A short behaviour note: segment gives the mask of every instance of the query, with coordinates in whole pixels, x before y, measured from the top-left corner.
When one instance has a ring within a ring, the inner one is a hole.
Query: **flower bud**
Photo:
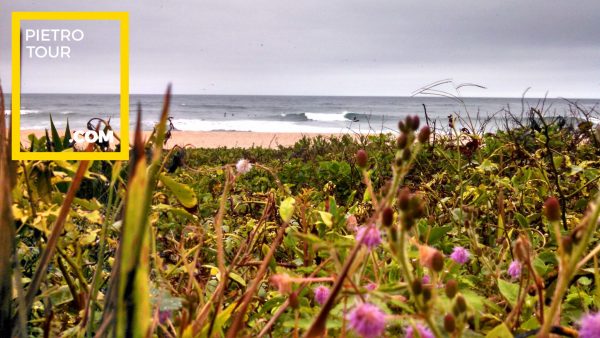
[[[407,135],[404,133],[402,133],[398,136],[397,141],[397,145],[399,149],[403,149],[407,146],[408,140]]]
[[[289,303],[292,308],[296,309],[299,307],[299,303],[298,294],[295,292],[294,292],[290,294],[289,299]]]
[[[418,129],[420,124],[420,120],[418,115],[414,115],[410,120],[411,120],[411,127],[413,131],[419,130]]]
[[[356,161],[357,165],[361,168],[365,168],[367,165],[368,160],[368,156],[367,152],[363,149],[361,149],[357,151],[356,156]]]
[[[421,294],[423,290],[423,286],[422,281],[418,278],[417,278],[412,282],[411,286],[412,290],[415,295],[417,295]]]
[[[407,127],[405,123],[403,121],[399,121],[398,126],[398,127],[401,132],[405,132],[407,131]]]
[[[382,212],[382,224],[384,227],[388,227],[392,225],[393,224],[394,216],[394,211],[393,209],[389,207],[385,207]]]
[[[442,253],[438,251],[436,251],[433,256],[432,259],[432,269],[437,272],[443,271],[442,270],[444,266],[444,257]]]
[[[447,314],[444,318],[444,328],[448,333],[452,333],[454,332],[456,328],[456,324],[454,316],[451,314]]]
[[[550,197],[545,201],[544,206],[544,212],[549,221],[559,221],[561,217],[561,212],[559,202],[555,197]]]
[[[465,299],[462,295],[458,295],[456,299],[456,305],[459,312],[466,312],[467,308],[466,300]]]
[[[445,292],[446,296],[450,299],[454,298],[458,290],[458,284],[456,280],[452,279],[446,283],[445,290]]]
[[[410,195],[410,190],[406,187],[404,187],[400,192],[398,198],[398,202],[399,208],[403,211],[405,211],[409,209],[411,196]]]
[[[431,131],[429,126],[424,126],[420,131],[417,138],[420,143],[424,143],[428,142],[430,137]]]

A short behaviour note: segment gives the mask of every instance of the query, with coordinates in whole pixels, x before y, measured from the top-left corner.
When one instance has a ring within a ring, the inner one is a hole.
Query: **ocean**
[[[450,98],[438,97],[350,97],[328,96],[262,96],[240,95],[174,95],[172,101],[170,113],[174,127],[182,131],[231,131],[328,133],[349,132],[361,133],[397,130],[397,121],[410,114],[417,114],[425,121],[424,104],[430,121],[436,120],[438,127],[448,125],[448,115],[457,114],[465,119],[469,115],[476,126],[488,118],[487,131],[503,127],[506,108],[519,115],[524,108],[541,106],[541,99],[501,98],[462,98],[462,103]],[[64,128],[68,119],[71,129],[84,129],[88,120],[95,117],[109,119],[117,131],[120,122],[119,113],[119,96],[99,94],[23,94],[21,100],[21,129],[43,130],[49,127],[49,118],[51,114],[57,128]],[[141,102],[143,114],[142,125],[145,130],[151,130],[156,122],[162,106],[163,95],[130,95],[130,125],[134,125],[137,102]],[[567,117],[570,116],[568,102],[562,99],[547,99],[544,104],[549,112]],[[574,99],[581,107],[589,109],[600,103],[600,99]],[[10,109],[10,95],[6,95],[6,108]]]

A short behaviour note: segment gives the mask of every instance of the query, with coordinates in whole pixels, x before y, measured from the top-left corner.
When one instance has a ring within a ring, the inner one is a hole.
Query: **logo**
[[[12,12],[12,105],[11,109],[12,137],[12,160],[127,160],[129,155],[129,24],[128,13],[124,12]],[[116,138],[123,144],[119,151],[107,152],[68,151],[56,152],[33,152],[21,151],[20,143],[21,115],[21,66],[22,59],[39,59],[68,60],[76,56],[83,46],[86,39],[85,30],[77,28],[22,29],[22,21],[36,21],[69,22],[86,20],[93,21],[119,21],[119,34],[113,38],[119,40],[119,58],[120,72],[119,76],[120,86],[119,91],[120,95],[119,110],[120,120],[118,138],[114,134],[112,130],[98,132],[90,130],[72,132],[70,142],[74,144],[112,142]]]

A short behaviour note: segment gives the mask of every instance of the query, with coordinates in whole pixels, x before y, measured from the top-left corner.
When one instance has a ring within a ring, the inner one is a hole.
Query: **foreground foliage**
[[[595,313],[600,305],[597,237],[599,160],[596,134],[591,124],[581,120],[572,127],[532,109],[530,124],[483,135],[449,126],[447,136],[431,138],[414,117],[403,120],[400,134],[304,139],[293,146],[276,149],[173,149],[163,154],[169,99],[167,94],[161,120],[152,137],[144,143],[138,129],[130,162],[89,162],[7,161],[6,141],[0,151],[0,186],[10,192],[0,195],[2,241],[0,256],[1,287],[0,330],[16,335],[205,337],[222,336],[322,336],[375,336],[505,337],[555,333],[576,336],[585,313]]]

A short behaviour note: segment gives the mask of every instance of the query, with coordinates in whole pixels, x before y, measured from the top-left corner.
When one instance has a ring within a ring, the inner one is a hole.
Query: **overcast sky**
[[[466,89],[461,94],[465,96],[519,96],[530,86],[529,97],[543,96],[547,90],[550,97],[600,98],[600,1],[508,0],[497,1],[467,0],[441,1],[269,0],[209,1],[187,0],[104,0],[100,1],[44,0],[35,1],[5,0],[0,9],[0,75],[4,87],[10,87],[10,12],[15,11],[129,11],[131,24],[130,88],[132,93],[160,93],[171,81],[177,94],[285,94],[308,95],[380,95],[407,96],[420,87],[440,79],[451,78],[457,82],[472,82],[484,85],[487,89]],[[81,79],[74,90],[71,81],[53,81],[52,85],[30,86],[31,90],[95,92],[111,91],[108,85],[115,76],[104,68],[88,66],[90,59],[98,60],[98,55],[108,55],[116,37],[108,36],[101,27],[89,27],[90,32],[97,29],[103,37],[95,47],[80,51],[94,55],[70,60],[70,64]]]

